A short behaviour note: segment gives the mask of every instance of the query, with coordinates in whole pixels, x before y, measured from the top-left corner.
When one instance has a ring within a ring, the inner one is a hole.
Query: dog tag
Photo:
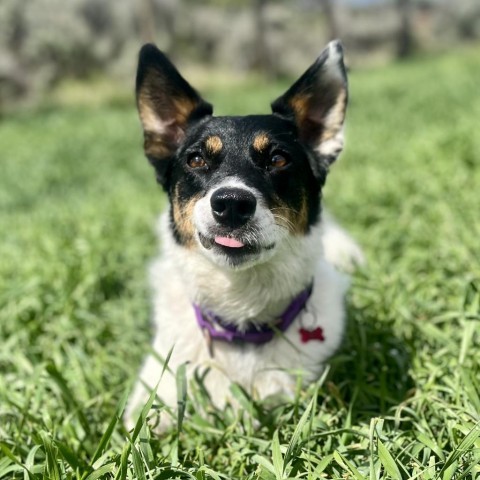
[[[300,339],[302,343],[306,343],[310,341],[314,340],[322,342],[326,340],[324,336],[322,327],[317,327],[316,329],[310,330],[304,328],[300,328],[299,331],[300,335]]]

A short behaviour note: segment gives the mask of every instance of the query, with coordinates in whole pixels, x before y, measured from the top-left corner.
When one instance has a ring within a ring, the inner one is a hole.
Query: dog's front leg
[[[152,392],[156,389],[156,398],[150,411],[147,415],[148,422],[159,434],[172,426],[175,422],[175,418],[173,412],[177,404],[177,393],[175,373],[168,368],[164,368],[155,356],[150,355],[141,370],[140,377],[135,386],[124,414],[124,421],[128,430],[132,430],[135,426],[141,412],[148,400]]]

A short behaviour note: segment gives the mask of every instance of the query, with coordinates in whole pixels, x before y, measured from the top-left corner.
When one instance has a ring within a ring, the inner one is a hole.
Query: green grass
[[[189,401],[182,429],[158,439],[142,424],[129,436],[117,420],[149,341],[149,306],[146,266],[156,251],[153,227],[156,214],[165,202],[142,155],[140,130],[134,109],[123,106],[53,108],[5,117],[0,122],[1,181],[0,210],[0,469],[1,479],[215,479],[358,478],[480,479],[480,139],[479,50],[433,58],[424,58],[378,70],[352,73],[346,151],[329,178],[324,197],[330,209],[357,237],[368,257],[368,267],[354,275],[348,300],[349,326],[344,346],[333,360],[325,377],[289,402],[275,406],[253,402],[237,387],[232,391],[250,415],[211,409],[198,383],[189,392],[209,414],[203,419]],[[219,105],[219,113],[266,111],[268,104],[286,85],[260,85],[253,88],[222,89],[207,96]]]

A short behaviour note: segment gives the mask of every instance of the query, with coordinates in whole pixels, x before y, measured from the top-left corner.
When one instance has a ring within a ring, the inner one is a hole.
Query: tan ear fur
[[[147,156],[158,160],[172,155],[178,147],[184,137],[187,125],[191,117],[212,114],[211,105],[205,102],[180,74],[176,68],[165,55],[153,45],[147,44],[140,51],[136,85],[137,101],[137,106],[144,133],[144,149]]]
[[[314,63],[287,92],[272,104],[272,108],[275,113],[293,117],[299,131],[300,138],[327,159],[328,163],[332,163],[343,149],[343,128],[348,98],[347,80],[343,60],[343,51],[339,41],[329,42],[329,44]]]

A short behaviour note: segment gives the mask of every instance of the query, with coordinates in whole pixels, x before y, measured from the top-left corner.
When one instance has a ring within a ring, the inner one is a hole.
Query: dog
[[[360,248],[333,219],[321,211],[321,193],[330,167],[342,150],[344,142],[344,122],[348,96],[347,78],[341,42],[333,41],[325,48],[312,66],[281,96],[271,104],[272,114],[213,117],[213,109],[182,76],[166,56],[152,44],[146,44],[140,51],[136,82],[137,105],[144,134],[144,151],[169,199],[169,210],[161,216],[159,223],[162,253],[151,267],[151,282],[153,287],[155,335],[152,354],[147,357],[126,409],[126,425],[132,428],[140,411],[158,384],[157,395],[165,406],[175,411],[177,403],[175,371],[186,363],[187,379],[201,371],[212,402],[220,408],[230,401],[230,384],[239,383],[252,397],[261,399],[278,394],[292,395],[299,374],[304,384],[316,380],[342,341],[345,325],[344,297],[349,279],[336,268],[364,262]],[[155,427],[161,432],[172,423],[171,416],[162,411]]]

